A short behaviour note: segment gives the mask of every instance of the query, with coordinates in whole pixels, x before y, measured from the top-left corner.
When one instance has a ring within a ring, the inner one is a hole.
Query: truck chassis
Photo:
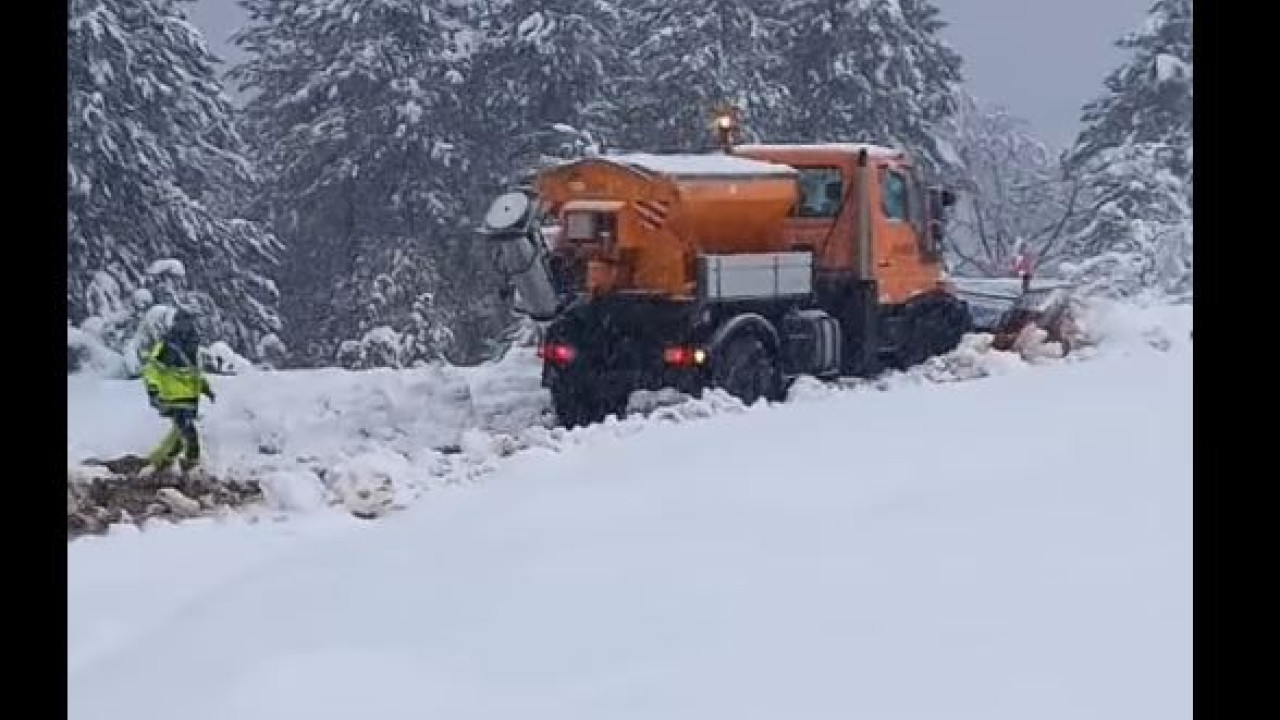
[[[811,289],[799,296],[676,300],[620,295],[581,300],[570,305],[548,325],[539,352],[544,361],[543,384],[550,392],[559,420],[567,426],[592,424],[611,414],[623,416],[632,391],[671,388],[694,395],[707,388],[721,388],[749,405],[761,399],[782,400],[791,382],[804,374],[824,379],[840,376],[868,377],[888,368],[906,368],[953,349],[973,324],[966,303],[942,291],[920,295],[903,305],[880,305],[874,282],[843,275],[817,276]]]

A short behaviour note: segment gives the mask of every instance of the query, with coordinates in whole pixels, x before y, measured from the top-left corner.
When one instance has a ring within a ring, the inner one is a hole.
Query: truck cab
[[[931,288],[949,290],[942,259],[943,209],[949,195],[926,185],[920,172],[906,152],[869,144],[833,143],[810,145],[741,145],[734,148],[735,155],[787,165],[799,171],[800,199],[788,219],[786,234],[792,248],[813,250],[817,272],[831,274],[851,273],[862,279],[877,282],[879,303],[902,304]],[[865,197],[860,162],[864,156],[869,170]]]

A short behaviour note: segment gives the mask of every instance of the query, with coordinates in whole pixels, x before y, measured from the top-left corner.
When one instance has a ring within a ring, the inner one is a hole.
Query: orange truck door
[[[911,276],[918,263],[915,257],[918,251],[913,211],[919,204],[910,195],[913,189],[908,173],[903,168],[881,167],[878,171],[878,207],[873,208],[873,214],[878,216],[875,255],[875,274],[879,282],[882,303],[904,303],[916,288]]]

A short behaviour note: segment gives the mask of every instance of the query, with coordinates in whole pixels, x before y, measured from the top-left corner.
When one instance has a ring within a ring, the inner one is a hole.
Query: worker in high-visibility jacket
[[[215,395],[200,367],[199,358],[200,339],[192,314],[180,310],[176,314],[164,338],[153,347],[143,368],[142,377],[151,404],[161,415],[172,420],[172,426],[161,442],[148,457],[147,474],[170,467],[181,454],[181,467],[185,473],[199,466],[201,449],[195,422],[198,414],[200,396],[205,396],[215,402]]]

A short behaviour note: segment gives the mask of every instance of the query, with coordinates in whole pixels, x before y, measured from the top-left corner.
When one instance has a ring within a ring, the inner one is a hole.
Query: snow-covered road
[[[86,539],[69,544],[69,717],[74,720],[229,719],[730,718],[1167,719],[1191,717],[1191,345],[1177,341],[1164,353],[1148,347],[971,382],[839,394],[683,424],[652,423],[625,433],[599,428],[555,450],[532,448],[506,459],[483,484],[441,488],[407,510],[367,524],[326,510],[281,524],[209,523]]]

